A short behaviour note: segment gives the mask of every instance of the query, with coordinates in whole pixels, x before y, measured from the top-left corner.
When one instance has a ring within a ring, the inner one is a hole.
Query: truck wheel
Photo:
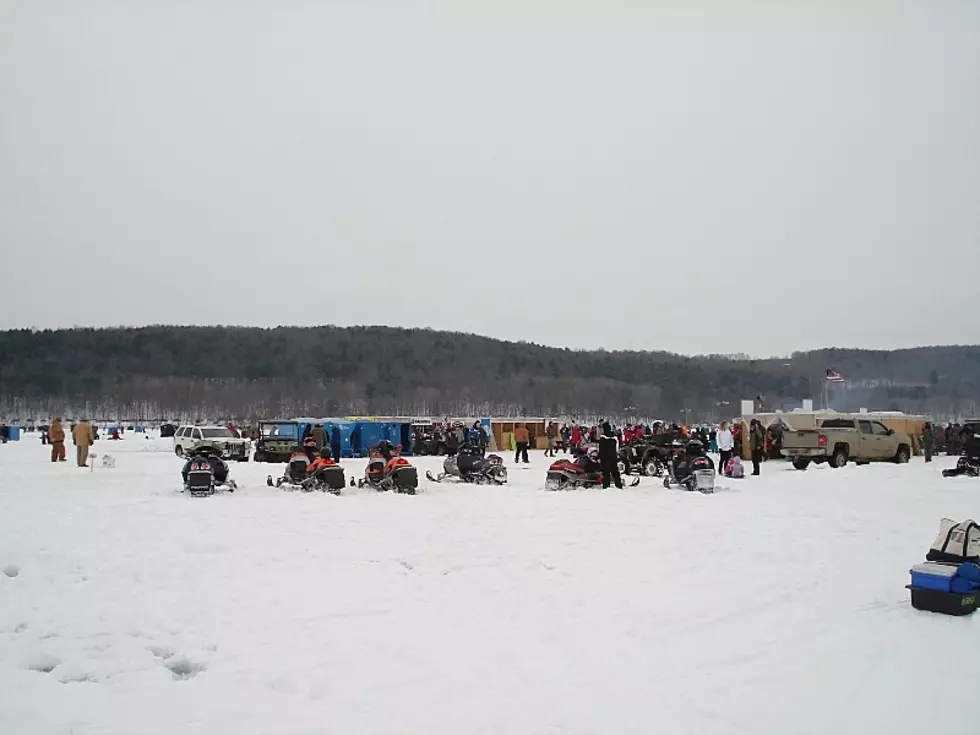
[[[898,450],[894,461],[898,464],[904,464],[909,462],[910,457],[910,453],[908,447],[901,445]]]
[[[253,461],[258,462],[262,462],[267,461],[263,452],[256,451],[253,458]]]
[[[177,457],[178,456],[179,457],[183,456],[183,450],[181,446],[177,445],[174,450]]]
[[[848,458],[846,450],[842,449],[838,449],[833,454],[830,461],[830,465],[834,468],[843,468],[847,463]]]
[[[805,458],[802,458],[793,460],[793,465],[795,469],[803,471],[807,469],[810,463],[810,460]]]

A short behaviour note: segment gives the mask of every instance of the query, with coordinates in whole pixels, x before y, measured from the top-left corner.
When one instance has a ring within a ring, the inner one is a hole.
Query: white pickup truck
[[[828,462],[831,467],[838,468],[845,466],[849,460],[862,465],[874,461],[891,461],[904,464],[910,460],[912,443],[908,436],[890,429],[880,422],[867,418],[859,416],[824,419],[818,428],[801,430],[785,427],[782,449],[783,455],[792,460],[795,469],[804,470],[812,463]]]

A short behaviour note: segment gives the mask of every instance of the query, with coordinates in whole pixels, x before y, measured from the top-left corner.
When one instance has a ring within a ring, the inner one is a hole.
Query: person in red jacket
[[[574,423],[571,430],[571,442],[572,446],[579,446],[582,441],[582,434],[580,426],[576,423]]]
[[[632,445],[634,438],[634,429],[631,425],[627,425],[623,431],[622,440],[624,445]]]
[[[336,463],[332,458],[330,447],[324,447],[321,451],[319,456],[307,467],[307,473],[311,475],[326,467],[331,467],[336,465]]]

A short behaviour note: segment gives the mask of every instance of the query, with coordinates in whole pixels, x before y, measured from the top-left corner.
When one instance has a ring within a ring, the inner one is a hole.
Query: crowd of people
[[[781,446],[782,438],[781,428],[777,426],[766,428],[757,420],[753,419],[747,428],[749,436],[749,451],[746,456],[742,456],[742,425],[737,422],[733,425],[724,420],[718,425],[703,425],[691,427],[674,423],[655,422],[651,424],[627,424],[621,427],[612,426],[605,422],[585,426],[577,422],[565,423],[555,430],[555,424],[549,424],[547,428],[548,445],[545,454],[553,457],[559,452],[566,452],[588,445],[598,445],[604,434],[604,427],[609,427],[610,435],[616,440],[617,446],[630,446],[650,440],[669,441],[675,439],[682,442],[692,439],[698,439],[706,451],[720,455],[720,465],[723,469],[733,457],[753,462],[753,474],[759,475],[762,462],[777,455]]]
[[[949,422],[944,426],[940,423],[926,422],[920,440],[926,462],[931,462],[934,455],[943,453],[949,456],[958,456],[962,454],[967,442],[975,435],[972,426]]]

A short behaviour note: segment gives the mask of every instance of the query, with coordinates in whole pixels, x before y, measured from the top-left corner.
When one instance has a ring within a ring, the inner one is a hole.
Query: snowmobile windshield
[[[206,428],[201,430],[203,438],[208,439],[231,438],[235,438],[231,431],[226,428]]]

